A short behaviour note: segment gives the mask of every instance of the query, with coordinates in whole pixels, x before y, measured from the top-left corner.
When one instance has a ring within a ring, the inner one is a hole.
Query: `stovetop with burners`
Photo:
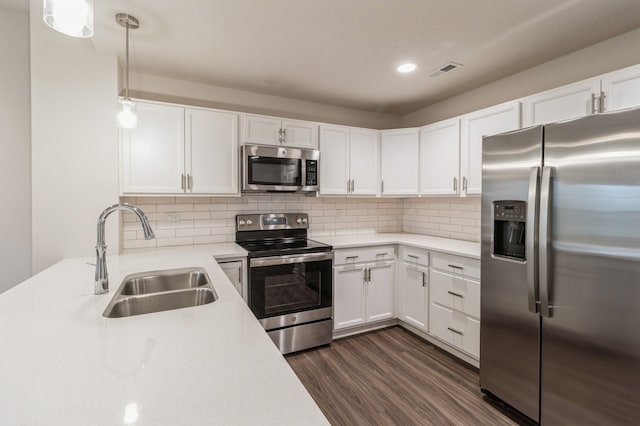
[[[236,243],[248,251],[250,257],[280,256],[297,254],[321,252],[328,252],[332,250],[332,246],[307,238],[308,218],[307,213],[273,213],[269,214],[260,214],[238,215],[236,219]]]

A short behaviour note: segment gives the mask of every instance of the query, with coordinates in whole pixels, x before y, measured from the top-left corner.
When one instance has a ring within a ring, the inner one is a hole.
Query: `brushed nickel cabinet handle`
[[[184,192],[186,185],[186,177],[184,173],[182,174],[181,175],[181,188]]]
[[[446,327],[449,328],[447,329],[453,332],[462,336],[463,335],[465,334],[461,331],[450,327]]]
[[[448,266],[454,269],[458,269],[461,270],[465,269],[463,267],[451,264],[448,264]]]
[[[453,191],[456,192],[457,192],[458,189],[457,188],[458,186],[457,177],[453,177]]]
[[[461,294],[450,291],[447,292],[447,293],[452,295],[456,297],[463,298],[465,297]]]

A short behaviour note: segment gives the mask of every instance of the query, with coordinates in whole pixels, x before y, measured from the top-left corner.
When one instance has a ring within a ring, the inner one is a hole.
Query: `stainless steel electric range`
[[[333,257],[332,246],[308,239],[307,234],[309,219],[306,213],[241,214],[236,217],[236,242],[248,251],[248,305],[283,354],[331,343],[332,339],[333,322],[332,300],[333,288],[332,269]]]

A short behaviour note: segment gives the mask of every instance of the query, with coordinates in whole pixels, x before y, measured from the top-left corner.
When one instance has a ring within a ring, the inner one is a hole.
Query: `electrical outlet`
[[[176,212],[174,213],[168,213],[165,218],[166,224],[171,225],[176,225],[180,224],[180,213]]]

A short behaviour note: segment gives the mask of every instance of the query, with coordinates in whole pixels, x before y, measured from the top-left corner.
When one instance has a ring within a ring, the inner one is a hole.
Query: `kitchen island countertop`
[[[271,424],[328,424],[324,416],[214,259],[240,257],[247,253],[233,243],[203,246],[132,250],[122,255],[107,255],[111,292],[105,296],[93,295],[94,259],[66,259],[0,295],[0,414],[2,424],[13,425],[89,424],[96,425],[134,424],[138,425]],[[204,266],[220,299],[212,303],[196,307],[114,319],[104,318],[102,314],[123,278],[132,272]]]

